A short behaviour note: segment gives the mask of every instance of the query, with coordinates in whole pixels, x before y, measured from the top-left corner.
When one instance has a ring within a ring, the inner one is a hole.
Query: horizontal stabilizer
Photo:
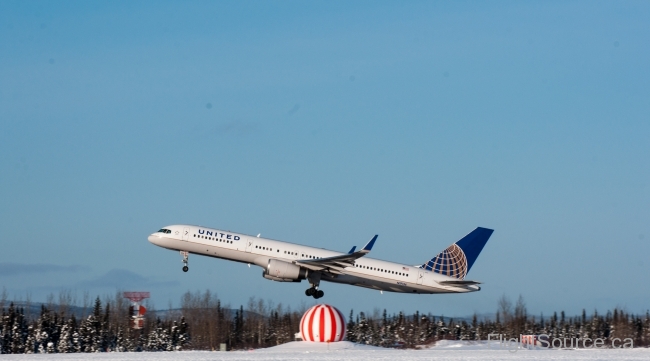
[[[481,284],[481,282],[468,280],[452,280],[448,281],[439,281],[438,283],[442,285],[452,285],[452,286],[456,285],[461,286],[472,285]]]

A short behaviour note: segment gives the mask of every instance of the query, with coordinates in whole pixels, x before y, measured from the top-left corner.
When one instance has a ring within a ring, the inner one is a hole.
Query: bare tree
[[[3,286],[2,292],[0,294],[0,310],[4,310],[5,305],[8,297],[8,293],[5,287]]]
[[[76,294],[73,294],[71,290],[60,290],[58,296],[58,310],[59,314],[64,315],[68,315],[70,311],[70,306],[76,306]]]
[[[529,333],[526,331],[527,315],[526,305],[522,295],[520,294],[514,309],[514,316],[513,320],[514,324],[514,332],[516,335],[520,334]]]
[[[511,321],[512,317],[512,303],[508,297],[504,294],[499,298],[498,303],[498,312],[504,325],[506,325]]]

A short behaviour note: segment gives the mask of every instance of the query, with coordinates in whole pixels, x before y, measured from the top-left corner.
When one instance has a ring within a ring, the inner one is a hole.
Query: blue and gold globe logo
[[[460,279],[464,279],[468,271],[468,267],[467,259],[462,249],[457,244],[453,244],[430,260],[427,264],[423,265],[425,269],[441,274]]]

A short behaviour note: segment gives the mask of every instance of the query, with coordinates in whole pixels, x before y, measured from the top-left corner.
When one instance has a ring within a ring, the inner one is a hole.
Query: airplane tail
[[[492,229],[478,227],[462,239],[456,242],[424,264],[418,267],[437,273],[457,278],[463,280],[466,275],[469,271],[493,232]]]

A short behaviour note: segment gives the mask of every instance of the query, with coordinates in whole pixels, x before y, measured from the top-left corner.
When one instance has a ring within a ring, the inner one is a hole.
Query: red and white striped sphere
[[[345,319],[339,310],[332,306],[324,304],[320,304],[309,309],[303,316],[300,323],[300,332],[301,336],[304,341],[321,342],[338,342],[344,339],[346,330]]]

